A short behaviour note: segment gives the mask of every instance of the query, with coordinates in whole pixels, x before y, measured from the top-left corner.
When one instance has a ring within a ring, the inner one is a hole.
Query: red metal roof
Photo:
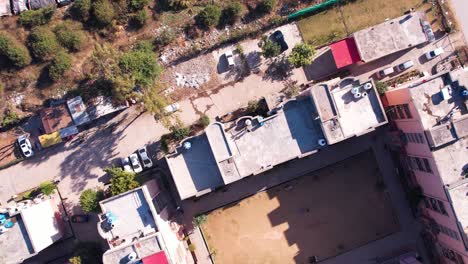
[[[169,264],[169,263],[166,256],[164,251],[160,251],[160,252],[154,254],[146,257],[142,259],[143,264]]]
[[[338,69],[355,63],[361,61],[361,59],[355,42],[354,38],[350,37],[352,38],[347,38],[334,43],[330,45],[331,50],[335,61],[335,63]]]

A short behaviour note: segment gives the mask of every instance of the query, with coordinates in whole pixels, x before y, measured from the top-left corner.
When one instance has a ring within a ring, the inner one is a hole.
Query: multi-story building
[[[415,209],[426,227],[426,236],[435,258],[439,263],[455,263],[459,264],[468,263],[468,177],[468,109],[468,71],[461,69],[452,72],[440,74],[430,79],[424,79],[410,85],[388,91],[385,94],[388,104],[386,111],[393,129],[392,148],[397,153],[407,181],[411,189],[418,190],[416,196],[422,198]]]

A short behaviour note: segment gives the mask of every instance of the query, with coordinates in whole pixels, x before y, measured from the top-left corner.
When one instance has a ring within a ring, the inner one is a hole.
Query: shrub
[[[54,54],[58,51],[59,45],[57,41],[53,32],[49,29],[45,27],[36,27],[31,33],[29,37],[29,45],[31,49],[33,54],[38,60],[43,61],[47,61],[52,59]]]
[[[142,50],[141,47],[124,54],[119,61],[119,66],[123,73],[128,74],[133,77],[137,85],[146,86],[153,84],[155,79],[158,77],[162,70],[160,65],[156,61],[154,53],[147,50]]]
[[[188,247],[189,251],[193,252],[197,249],[196,248],[195,244],[192,244],[188,245]]]
[[[173,41],[175,37],[173,31],[169,28],[164,28],[156,37],[154,42],[156,46],[161,47],[163,47],[169,44]]]
[[[248,102],[247,111],[250,113],[256,113],[260,106],[259,102],[256,100],[251,100]]]
[[[71,56],[66,53],[62,51],[61,51],[57,53],[57,54],[53,59],[50,65],[49,66],[49,76],[53,81],[57,81],[61,79],[62,78],[64,73],[70,69],[72,64]]]
[[[280,45],[275,42],[271,41],[270,39],[266,39],[263,44],[262,47],[262,55],[267,58],[275,57],[279,55],[281,50]]]
[[[138,11],[134,16],[133,14],[132,20],[137,27],[140,28],[144,27],[148,18],[148,16],[146,10],[143,9],[143,10]]]
[[[135,173],[125,171],[120,168],[114,167],[110,167],[103,170],[111,176],[111,181],[110,179],[111,185],[110,189],[112,195],[117,195],[133,189],[138,187],[141,185],[136,181],[135,180]]]
[[[16,112],[11,109],[7,109],[5,113],[2,122],[2,126],[5,127],[13,126],[19,123],[20,119],[17,114]]]
[[[202,116],[201,116],[198,123],[203,127],[205,128],[206,127],[210,124],[210,118],[205,114]]]
[[[312,58],[315,53],[314,49],[311,45],[303,43],[300,43],[295,46],[292,51],[288,58],[288,60],[293,66],[297,68],[312,64]]]
[[[83,47],[83,43],[86,37],[84,32],[76,26],[71,23],[64,22],[64,23],[58,25],[54,27],[54,32],[59,43],[70,51],[79,51]]]
[[[18,23],[26,27],[32,27],[47,24],[51,19],[55,11],[55,7],[46,7],[48,8],[43,8],[36,10],[28,10],[24,12],[21,13],[18,20]]]
[[[82,209],[85,213],[89,213],[93,212],[97,213],[100,212],[99,203],[104,197],[104,195],[102,191],[98,191],[90,189],[86,189],[88,190],[83,191],[80,196],[80,205]]]
[[[199,12],[196,18],[197,22],[201,27],[208,28],[218,24],[220,20],[221,14],[221,9],[219,6],[213,5],[207,5],[206,7]]]
[[[56,185],[53,183],[49,181],[48,182],[44,182],[40,184],[39,188],[41,192],[42,193],[47,196],[51,195],[55,190],[56,189]]]
[[[112,24],[113,19],[114,20],[115,16],[115,12],[112,3],[107,0],[101,0],[94,2],[92,5],[92,11],[94,21],[98,27],[106,27]]]
[[[73,255],[69,260],[70,263],[75,264],[98,264],[103,262],[101,262],[102,256],[102,251],[101,247],[98,243],[94,242],[80,242],[75,245]]]
[[[375,83],[376,87],[377,90],[380,95],[386,94],[385,93],[388,89],[388,85],[385,83],[380,81],[376,81]]]
[[[190,134],[190,129],[187,127],[180,125],[176,125],[171,128],[173,136],[175,140],[181,140],[189,136]]]
[[[23,45],[15,41],[4,33],[0,33],[0,55],[5,57],[16,67],[23,68],[31,63],[31,57],[26,47]]]
[[[198,227],[204,224],[207,220],[207,216],[203,214],[201,215],[197,215],[199,216],[194,217],[193,221],[193,225],[196,227]]]
[[[234,24],[239,18],[242,11],[242,5],[238,2],[231,2],[222,12],[222,16],[223,24]]]
[[[181,10],[189,7],[190,6],[192,1],[190,0],[161,0],[162,3],[163,1],[163,5],[165,9],[177,10]]]
[[[277,3],[277,0],[263,0],[258,4],[257,8],[259,12],[268,13],[272,12],[274,9]]]
[[[149,4],[150,1],[148,0],[130,0],[128,4],[128,7],[130,11],[135,11],[142,10],[145,6]]]
[[[84,22],[89,20],[91,12],[92,4],[91,5],[91,0],[76,0],[73,5],[71,9],[72,14],[78,19]]]

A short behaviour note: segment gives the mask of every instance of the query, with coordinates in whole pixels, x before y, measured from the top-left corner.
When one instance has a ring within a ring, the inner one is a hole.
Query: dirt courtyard
[[[380,172],[372,151],[367,151],[330,166],[295,179],[209,213],[206,222],[202,227],[205,238],[216,263],[309,263],[312,256],[316,256],[319,261],[345,252],[398,231],[399,225],[393,211],[391,203],[381,179]]]

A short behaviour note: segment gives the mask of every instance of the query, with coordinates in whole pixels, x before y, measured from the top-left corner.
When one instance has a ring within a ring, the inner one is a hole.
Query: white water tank
[[[137,256],[138,255],[134,252],[132,252],[127,256],[128,260],[128,261],[132,261],[136,260]]]
[[[320,139],[319,138],[318,143],[320,146],[325,146],[326,144],[326,140],[324,139]]]
[[[368,95],[368,93],[367,92],[363,92],[361,95],[363,96],[361,97],[367,97]]]
[[[364,84],[364,88],[365,90],[369,90],[372,89],[372,83],[370,82],[368,82]]]
[[[355,99],[358,99],[362,97],[362,94],[360,93],[355,93],[354,96]]]

